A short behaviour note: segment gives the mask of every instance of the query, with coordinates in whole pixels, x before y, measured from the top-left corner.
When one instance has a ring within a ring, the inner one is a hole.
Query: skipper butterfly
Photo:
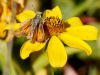
[[[29,40],[30,38],[30,42],[33,43],[37,41],[38,42],[44,42],[46,40],[45,35],[44,29],[43,26],[43,18],[41,17],[42,13],[43,12],[37,12],[34,18],[32,19],[27,20],[21,23],[20,28],[19,29],[14,31],[14,35],[17,36],[26,36]]]

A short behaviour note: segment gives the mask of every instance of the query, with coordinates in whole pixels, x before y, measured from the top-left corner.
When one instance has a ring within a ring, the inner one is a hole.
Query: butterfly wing
[[[22,23],[19,29],[14,31],[14,33],[12,33],[16,36],[26,36],[28,39],[30,36],[30,31],[32,24],[31,26],[32,19],[31,19],[29,20],[28,20]]]
[[[34,30],[32,35],[32,39],[31,42],[34,43],[35,41],[40,42],[44,42],[45,40],[45,35],[43,25],[43,23],[41,19],[40,20],[36,26]]]
[[[43,22],[40,22],[39,27],[38,25],[37,37],[37,41],[40,42],[44,42],[45,40],[45,34],[43,26]]]
[[[35,27],[34,31],[33,31],[33,34],[31,35],[32,36],[32,38],[30,38],[31,43],[35,43],[37,39],[37,32],[38,32],[38,27]],[[33,36],[32,35],[33,35]]]

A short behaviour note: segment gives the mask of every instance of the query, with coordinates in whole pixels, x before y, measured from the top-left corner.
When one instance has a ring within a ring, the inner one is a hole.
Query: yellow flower
[[[87,55],[90,55],[92,52],[92,50],[90,46],[85,42],[82,40],[97,40],[98,34],[98,29],[95,27],[91,25],[83,25],[79,18],[77,17],[73,17],[65,21],[62,21],[62,15],[60,10],[58,6],[57,6],[51,10],[46,10],[43,15],[44,19],[45,17],[44,24],[44,29],[45,29],[47,30],[43,30],[49,34],[49,36],[50,40],[49,40],[46,52],[47,52],[48,59],[51,65],[51,66],[56,67],[63,67],[65,64],[67,60],[67,53],[62,42],[63,42],[67,45],[71,47],[80,49],[85,51]],[[40,50],[45,46],[46,42],[42,43],[36,42],[33,44],[32,42],[31,44],[29,40],[25,42],[22,46],[20,51],[20,55],[22,59],[24,59],[28,57],[31,52],[38,51]],[[24,12],[19,15],[22,15],[24,13],[24,14],[26,17],[25,13],[28,14],[26,13],[30,14],[28,12],[24,11]],[[22,17],[18,15],[17,18],[18,18]],[[35,15],[34,13],[33,17]],[[32,17],[31,15],[30,19]],[[46,29],[45,27],[46,25]],[[32,15],[32,12],[31,13]],[[24,17],[23,18],[24,20]]]
[[[5,22],[0,22],[0,29],[1,27],[0,32],[0,38],[2,39],[6,38],[7,34],[7,32],[4,32],[4,29],[6,26]]]
[[[4,39],[7,43],[9,41],[13,38],[13,34],[12,36],[11,31],[7,30],[11,28],[11,27],[13,28],[16,29],[19,27],[18,23],[14,24],[16,23],[13,24],[15,25],[12,25],[11,20],[12,16],[11,18],[12,14],[11,7],[11,0],[7,1],[9,0],[5,1],[7,0],[0,0],[0,29],[1,27],[0,32],[0,39]],[[20,4],[21,7],[23,7],[19,9],[21,10],[20,11],[21,13],[22,9],[23,8],[24,8],[24,0],[13,0],[17,3]],[[19,11],[16,12],[19,13]],[[15,27],[13,27],[11,26],[14,26]],[[19,6],[18,4],[18,8]],[[16,10],[17,10],[17,9],[16,8]]]

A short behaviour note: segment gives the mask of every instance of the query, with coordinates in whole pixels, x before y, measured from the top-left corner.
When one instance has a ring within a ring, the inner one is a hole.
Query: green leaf
[[[45,52],[41,54],[32,65],[32,68],[35,73],[42,68],[47,66],[49,64],[48,59],[46,53],[47,52]]]

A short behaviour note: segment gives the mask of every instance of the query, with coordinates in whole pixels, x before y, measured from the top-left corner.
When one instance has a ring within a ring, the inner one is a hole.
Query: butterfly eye
[[[36,15],[39,17],[42,15],[38,14]]]
[[[42,13],[43,12],[37,12],[36,16],[37,14],[37,17],[41,17]]]

